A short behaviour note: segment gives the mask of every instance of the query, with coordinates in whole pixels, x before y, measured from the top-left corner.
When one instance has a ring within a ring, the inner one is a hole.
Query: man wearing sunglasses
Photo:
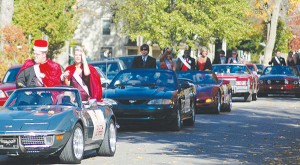
[[[149,54],[149,46],[147,44],[143,44],[140,48],[141,54],[140,56],[135,57],[132,64],[132,68],[156,68],[156,59],[150,56],[149,56],[148,52]]]

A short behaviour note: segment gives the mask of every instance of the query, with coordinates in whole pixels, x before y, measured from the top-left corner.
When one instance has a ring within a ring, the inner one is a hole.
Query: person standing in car
[[[280,56],[281,52],[277,50],[276,52],[276,56],[272,58],[270,62],[269,61],[269,65],[278,66],[286,66],[286,63],[284,58]]]
[[[145,44],[144,44],[140,47],[141,55],[136,57],[133,59],[132,68],[156,68],[156,59],[150,56],[149,55],[149,45]]]
[[[195,59],[191,57],[190,56],[190,52],[189,50],[185,50],[184,53],[184,55],[179,57],[178,58],[176,65],[176,70],[179,71],[184,71],[195,70]]]
[[[172,48],[166,47],[165,49],[164,47],[163,53],[160,58],[160,68],[163,69],[176,70],[176,66],[174,61],[173,63],[172,56]]]
[[[50,87],[62,85],[62,83],[59,76],[60,76],[62,72],[61,68],[59,64],[47,58],[48,45],[48,41],[44,40],[35,40],[33,50],[34,57],[35,58],[26,60],[19,72],[16,79],[16,88],[20,88],[28,86],[37,86]]]

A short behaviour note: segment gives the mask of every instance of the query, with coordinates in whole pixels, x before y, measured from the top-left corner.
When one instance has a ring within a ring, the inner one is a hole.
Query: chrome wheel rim
[[[83,134],[81,128],[77,127],[74,132],[73,143],[73,148],[74,154],[77,159],[81,159],[83,155],[84,145],[83,138]]]
[[[115,152],[116,148],[116,128],[114,124],[115,123],[110,123],[109,134],[109,139],[110,147],[112,152]]]

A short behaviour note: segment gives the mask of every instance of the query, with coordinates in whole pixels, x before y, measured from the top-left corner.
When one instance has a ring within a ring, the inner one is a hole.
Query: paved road
[[[300,164],[300,99],[291,97],[269,97],[267,98],[260,98],[256,102],[244,103],[239,99],[235,99],[232,112],[228,113],[221,113],[220,115],[206,114],[197,115],[195,127],[184,127],[182,131],[178,132],[174,132],[154,130],[126,130],[118,133],[118,138],[117,151],[114,157],[96,157],[94,152],[88,152],[81,164],[90,165],[98,164],[117,165],[121,164],[128,165],[138,165],[142,164],[147,165],[160,164],[158,165],[171,164],[242,164]],[[40,159],[32,160],[14,159],[4,156],[0,156],[0,164],[24,164],[25,162],[34,164],[47,163],[53,163],[57,160],[49,160]]]

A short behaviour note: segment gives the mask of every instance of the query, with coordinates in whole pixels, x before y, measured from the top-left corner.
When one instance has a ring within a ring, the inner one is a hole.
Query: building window
[[[103,31],[103,35],[110,35],[111,31],[111,21],[109,20],[103,20],[102,24],[103,23],[102,29]]]

